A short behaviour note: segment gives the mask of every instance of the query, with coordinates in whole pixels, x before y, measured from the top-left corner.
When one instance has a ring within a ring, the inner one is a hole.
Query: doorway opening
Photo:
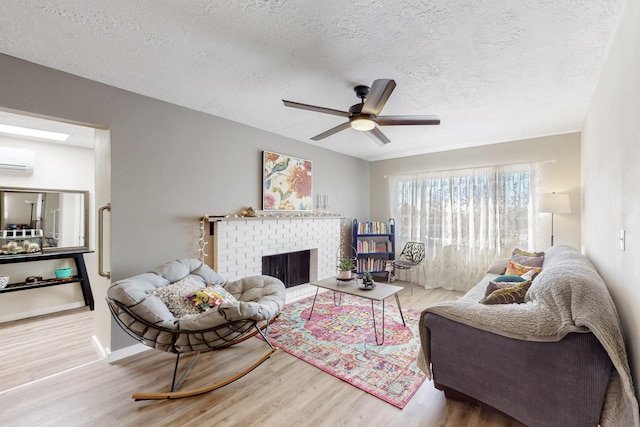
[[[9,126],[0,128],[0,147],[18,148],[33,153],[32,167],[25,171],[0,170],[0,187],[78,190],[89,194],[87,206],[89,219],[83,239],[90,252],[84,255],[92,291],[96,300],[104,297],[109,281],[99,276],[97,270],[98,258],[104,251],[97,245],[97,204],[110,199],[110,174],[103,171],[110,168],[110,132],[105,127],[71,122],[60,119],[0,108],[0,123]],[[0,326],[26,319],[40,320],[59,313],[89,310],[85,305],[85,300],[79,283],[69,283],[63,285],[11,292],[0,293]],[[28,276],[53,276],[53,269],[67,267],[64,262],[74,261],[61,259],[52,261],[11,263],[0,265],[0,276],[10,276],[10,283],[23,281]],[[104,343],[108,345],[110,338],[110,317],[107,310],[98,310],[98,304],[95,312],[91,312],[93,331],[91,343],[99,356],[104,357]],[[12,133],[14,128],[34,129],[67,136],[64,141],[49,139],[46,134],[28,136]],[[52,232],[50,242],[55,242],[56,234],[64,224],[60,222]],[[57,212],[42,211],[40,216],[44,219]],[[38,298],[34,298],[34,292],[38,293]]]

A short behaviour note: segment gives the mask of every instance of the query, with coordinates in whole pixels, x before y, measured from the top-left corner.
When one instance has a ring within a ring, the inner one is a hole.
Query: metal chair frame
[[[132,396],[135,401],[144,400],[177,399],[207,393],[230,383],[242,377],[256,368],[271,356],[277,350],[268,339],[268,326],[274,319],[268,321],[259,326],[259,322],[251,319],[241,319],[213,327],[197,330],[182,330],[169,328],[151,323],[137,315],[120,302],[107,298],[108,305],[113,317],[121,328],[134,339],[150,347],[155,348],[156,341],[144,336],[148,330],[164,331],[172,335],[170,352],[176,354],[175,364],[170,392],[160,393],[137,393]],[[191,391],[177,392],[178,388],[198,359],[201,353],[225,348],[241,342],[258,334],[261,336],[270,348],[269,352],[248,368],[233,376],[216,384]],[[184,334],[191,335],[197,335],[199,340],[209,347],[205,350],[180,352],[175,345],[179,337]],[[124,322],[120,316],[123,312],[134,320],[141,323],[146,327],[143,331],[137,332],[132,331]],[[179,378],[176,380],[180,355],[190,353],[196,353]],[[206,335],[213,332],[216,338],[212,340],[205,339]]]
[[[403,248],[397,260],[392,261],[393,268],[410,271],[415,267],[419,265],[424,261],[426,254],[424,242],[407,242]],[[390,269],[388,272],[388,281],[390,284],[392,272],[395,277],[395,272]],[[411,288],[411,295],[413,295],[413,285]]]

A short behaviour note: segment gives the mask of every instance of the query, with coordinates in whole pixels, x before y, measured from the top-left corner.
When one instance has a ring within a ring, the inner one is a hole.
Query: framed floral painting
[[[312,162],[310,161],[286,155],[265,151],[263,151],[263,210],[283,210],[306,211],[312,210]]]

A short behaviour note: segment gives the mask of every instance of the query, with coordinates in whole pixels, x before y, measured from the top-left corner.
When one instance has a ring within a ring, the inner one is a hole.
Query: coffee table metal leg
[[[397,304],[401,316],[402,322],[403,320],[403,325],[406,326],[406,325],[401,308],[400,302],[399,299],[398,295],[396,292],[395,297]]]
[[[312,315],[315,304],[319,289],[321,288],[317,287],[316,286],[316,291],[312,305],[309,315],[308,320],[310,320]]]
[[[386,301],[382,300],[382,341],[380,342],[378,341],[378,337],[375,318],[374,304],[374,300],[371,300],[372,314],[375,340],[377,345],[383,345],[384,343],[385,335],[384,337],[385,325],[385,302]]]
[[[334,307],[339,307],[341,305],[342,297],[343,293],[341,292],[334,291]],[[339,295],[339,299],[337,305],[336,302],[336,293],[340,294]]]

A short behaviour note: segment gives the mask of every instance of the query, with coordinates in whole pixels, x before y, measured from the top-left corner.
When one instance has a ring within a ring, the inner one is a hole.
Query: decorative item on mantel
[[[253,207],[249,207],[247,208],[242,210],[240,214],[241,217],[255,217],[256,215],[256,213]]]
[[[245,218],[268,219],[293,218],[323,218],[327,217],[332,218],[343,218],[343,215],[338,213],[318,212],[273,212],[255,211],[253,216],[244,214],[246,210],[240,212],[235,214],[207,215],[201,218],[207,221],[212,221],[224,219],[241,219]]]

